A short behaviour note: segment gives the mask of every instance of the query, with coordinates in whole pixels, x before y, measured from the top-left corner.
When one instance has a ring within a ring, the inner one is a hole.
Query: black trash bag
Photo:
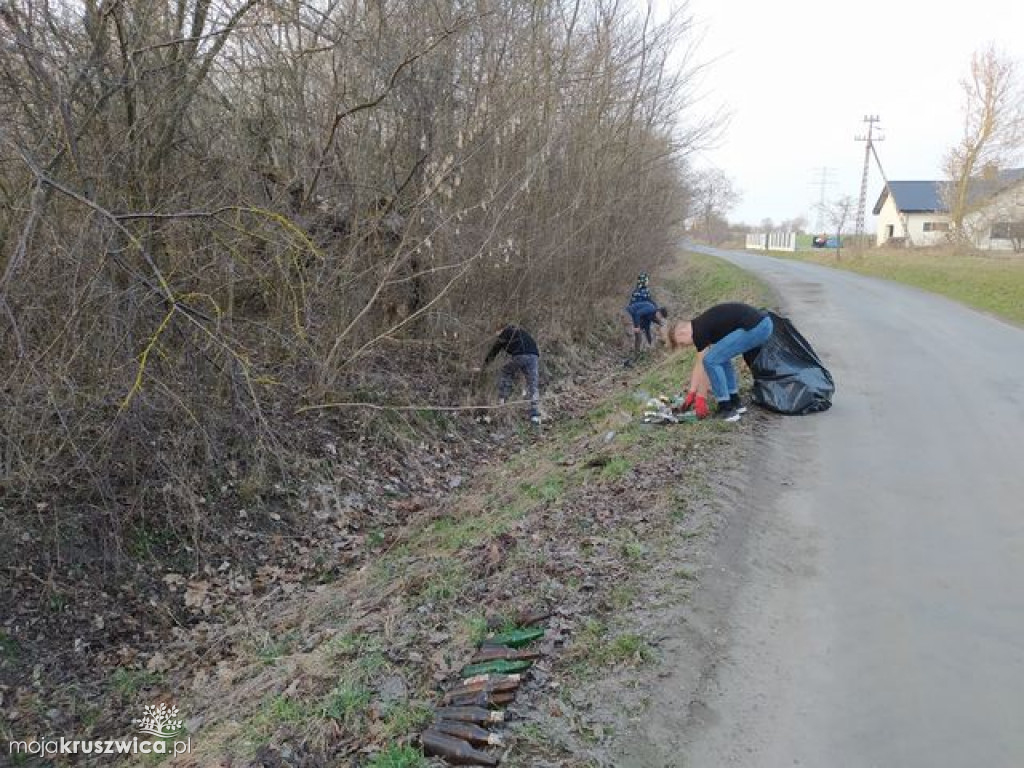
[[[770,312],[773,323],[773,333],[763,345],[743,354],[754,380],[752,398],[754,402],[770,410],[785,414],[799,415],[823,411],[831,407],[835,386],[832,376],[807,341],[788,319]]]

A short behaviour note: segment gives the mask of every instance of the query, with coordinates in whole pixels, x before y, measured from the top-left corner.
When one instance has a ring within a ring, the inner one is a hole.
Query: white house
[[[984,205],[964,218],[964,227],[977,248],[988,250],[1024,250],[1024,169],[1011,169],[1000,172],[997,178],[983,183],[979,192],[986,197]]]
[[[889,181],[882,191],[872,211],[877,217],[876,246],[891,242],[912,246],[925,246],[943,243],[949,233],[951,218],[944,197],[947,181]],[[964,218],[964,230],[976,248],[988,250],[1022,250],[1024,242],[1024,169],[1010,169],[1002,171],[990,170],[971,183],[969,192],[971,212]]]
[[[890,242],[916,246],[933,245],[943,242],[950,228],[950,216],[942,195],[944,182],[934,181],[888,181],[873,209],[873,213],[877,216],[876,245],[883,245]]]

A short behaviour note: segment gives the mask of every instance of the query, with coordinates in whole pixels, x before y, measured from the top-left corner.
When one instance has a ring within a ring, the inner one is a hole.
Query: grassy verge
[[[232,641],[237,661],[217,670],[218,679],[197,676],[192,713],[201,712],[205,723],[194,739],[193,764],[219,764],[228,756],[249,763],[271,764],[284,758],[384,768],[415,768],[424,764],[414,740],[430,718],[442,684],[453,681],[488,628],[507,626],[514,615],[541,607],[554,610],[546,641],[551,643],[537,673],[556,684],[535,688],[539,711],[572,712],[571,694],[607,669],[642,666],[657,658],[656,641],[628,619],[628,611],[656,600],[684,600],[697,565],[678,560],[679,544],[705,535],[707,522],[693,513],[713,493],[699,469],[711,451],[723,451],[737,432],[719,421],[669,427],[641,423],[645,402],[652,395],[677,393],[688,379],[693,351],[668,356],[657,351],[640,370],[613,369],[604,379],[559,403],[557,418],[533,446],[478,471],[441,506],[417,510],[402,529],[379,541],[380,553],[356,575],[302,595],[249,622]],[[767,304],[768,291],[738,269],[711,257],[687,254],[677,271],[659,281],[659,297],[685,315],[727,298]],[[572,745],[548,730],[549,722],[525,719],[510,727],[513,748],[502,763],[513,768],[557,759],[564,766],[590,765]],[[595,737],[583,719],[557,716],[579,745]]]
[[[751,274],[713,257],[695,252],[688,252],[682,261],[678,271],[669,276],[668,284],[673,294],[681,299],[682,303],[693,312],[701,310],[712,304],[722,301],[741,301],[757,306],[766,306],[772,303],[774,297],[769,287]]]
[[[825,253],[799,252],[792,254],[770,254],[840,268],[861,274],[888,279],[942,295],[977,309],[994,314],[1011,322],[1024,325],[1024,257],[982,255],[944,249],[902,250],[884,249],[858,252],[844,249],[837,259],[835,251]]]

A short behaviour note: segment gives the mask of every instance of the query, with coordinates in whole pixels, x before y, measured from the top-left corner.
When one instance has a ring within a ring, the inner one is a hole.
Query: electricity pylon
[[[858,244],[862,243],[865,232],[865,215],[870,159],[873,152],[873,141],[883,141],[885,137],[874,137],[874,126],[879,120],[878,115],[866,115],[862,120],[868,124],[867,136],[856,136],[854,140],[866,142],[861,186],[855,228],[855,233]]]
[[[824,227],[824,213],[826,205],[826,195],[828,187],[832,184],[832,176],[834,169],[826,167],[822,167],[816,171],[818,175],[814,182],[819,190],[819,200],[816,207],[817,215],[814,232],[818,233],[822,232]]]

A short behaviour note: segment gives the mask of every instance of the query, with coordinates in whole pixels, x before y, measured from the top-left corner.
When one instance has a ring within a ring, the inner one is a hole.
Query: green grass
[[[369,680],[374,677],[381,674],[388,666],[387,658],[382,650],[376,649],[359,657],[354,666],[355,672],[361,680]]]
[[[634,603],[638,596],[638,588],[627,584],[620,584],[612,588],[610,599],[612,606],[617,610],[623,610],[629,607]]]
[[[0,632],[0,659],[14,659],[20,656],[21,652],[21,647],[17,640],[6,633]]]
[[[638,565],[649,555],[649,548],[632,533],[622,534],[619,544],[621,555],[632,565]]]
[[[373,638],[368,635],[360,633],[346,633],[337,635],[330,640],[328,651],[331,656],[341,658],[356,656],[360,655],[368,648],[374,646],[375,642]]]
[[[327,694],[323,703],[323,715],[328,718],[349,725],[362,719],[367,713],[371,699],[371,691],[360,684],[343,682]]]
[[[654,656],[653,651],[645,639],[636,633],[623,633],[613,638],[604,648],[603,659],[604,663],[623,663],[642,664],[653,660]]]
[[[390,746],[383,752],[379,753],[372,758],[367,765],[368,768],[427,768],[428,763],[420,751],[408,746]]]
[[[422,584],[421,595],[429,601],[435,602],[449,600],[459,595],[465,588],[469,578],[461,562],[446,558],[436,560],[435,567],[426,576]]]
[[[604,667],[623,664],[636,665],[648,663],[654,659],[653,649],[643,637],[635,633],[625,632],[615,635],[611,634],[609,627],[603,622],[593,619],[585,623],[568,652],[567,659],[575,673],[582,677],[587,677]]]
[[[271,664],[281,658],[290,654],[294,649],[298,642],[297,636],[292,632],[287,632],[278,637],[273,636],[269,634],[265,636],[257,654],[258,658],[265,664]]]
[[[844,250],[838,259],[833,251],[823,254],[799,252],[795,254],[771,254],[844,269],[856,273],[888,279],[942,295],[977,309],[994,314],[1011,322],[1024,325],[1024,256],[990,256],[936,249],[873,249],[861,252]]]
[[[274,694],[264,698],[257,713],[247,724],[245,734],[247,741],[254,745],[264,741],[277,730],[283,727],[304,727],[323,717],[323,709],[315,707],[312,703],[281,694]]]
[[[161,674],[142,670],[134,670],[121,667],[116,669],[110,677],[110,687],[116,693],[127,698],[133,698],[141,691],[163,683],[165,677]]]
[[[462,622],[463,629],[471,644],[475,646],[480,644],[488,634],[489,630],[487,619],[484,615],[480,614],[464,618]]]
[[[681,276],[668,282],[670,289],[683,300],[692,314],[713,304],[724,301],[741,301],[757,306],[769,306],[774,299],[769,287],[751,274],[720,259],[703,254],[688,252],[684,256]]]
[[[601,469],[600,476],[607,481],[614,481],[620,479],[631,471],[633,467],[633,462],[623,456],[617,456],[610,459]]]
[[[521,489],[526,496],[535,501],[546,503],[552,503],[557,501],[564,495],[566,488],[566,479],[562,473],[555,471],[542,478],[538,483],[527,483],[522,485]]]
[[[673,576],[678,579],[685,581],[697,581],[697,574],[692,569],[685,567],[679,567],[673,572]]]
[[[390,705],[384,710],[383,723],[383,732],[386,738],[396,738],[421,731],[430,723],[434,716],[434,709],[427,704],[415,702],[403,702]]]
[[[492,532],[492,524],[475,517],[458,520],[447,517],[434,521],[428,529],[426,538],[422,543],[432,545],[438,549],[445,551],[454,551],[475,543]]]

